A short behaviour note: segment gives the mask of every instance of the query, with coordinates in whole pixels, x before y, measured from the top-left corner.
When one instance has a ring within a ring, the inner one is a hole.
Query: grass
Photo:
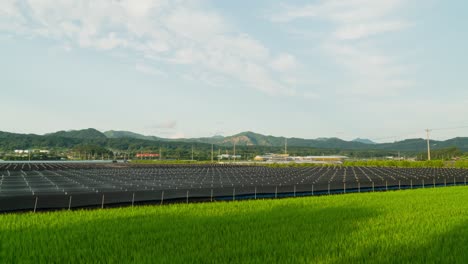
[[[192,204],[176,204],[164,206],[149,206],[96,210],[87,210],[33,213],[0,214],[0,263],[128,263],[349,263],[468,263],[468,187],[450,187],[443,188],[374,193],[368,193],[286,199]]]

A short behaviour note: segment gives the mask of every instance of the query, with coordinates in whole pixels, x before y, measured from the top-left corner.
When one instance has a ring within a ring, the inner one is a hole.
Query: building
[[[149,153],[137,153],[136,156],[136,158],[159,158],[160,155],[159,154]]]
[[[220,154],[222,155],[218,155],[217,157],[219,160],[226,159],[230,160],[241,159],[241,155],[237,155],[225,154]]]
[[[328,164],[342,164],[349,157],[336,155],[330,156],[290,156],[287,154],[274,154],[268,153],[268,154],[256,156],[253,161],[260,161],[270,163],[288,163],[292,162],[297,163],[305,163]]]

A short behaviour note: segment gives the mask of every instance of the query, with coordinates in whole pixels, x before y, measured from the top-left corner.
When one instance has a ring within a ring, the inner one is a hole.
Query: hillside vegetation
[[[88,153],[100,155],[112,152],[157,152],[162,151],[163,157],[170,159],[190,159],[192,147],[194,148],[194,158],[200,160],[211,160],[211,145],[214,144],[215,155],[219,153],[226,153],[233,154],[233,145],[236,144],[236,154],[242,155],[242,159],[251,159],[256,155],[267,153],[283,153],[285,138],[281,137],[267,136],[251,132],[245,132],[229,137],[218,136],[207,138],[185,139],[167,139],[150,136],[146,136],[126,131],[108,131],[104,133],[91,128],[82,130],[70,131],[61,131],[44,135],[22,134],[0,132],[0,151],[12,151],[16,149],[53,149],[61,151],[81,152],[82,149],[95,149]],[[288,154],[293,155],[344,155],[353,158],[365,158],[403,155],[416,156],[422,160],[426,159],[425,155],[426,142],[422,139],[412,139],[393,143],[377,144],[367,144],[355,141],[346,141],[336,138],[307,139],[293,138],[288,138]],[[468,151],[468,138],[456,138],[445,141],[434,141],[437,147],[433,147],[433,159],[448,159],[462,155],[462,151]],[[449,149],[454,151],[445,151]]]

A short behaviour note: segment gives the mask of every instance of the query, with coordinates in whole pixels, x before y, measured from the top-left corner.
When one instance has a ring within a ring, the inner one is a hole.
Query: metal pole
[[[233,202],[235,199],[235,188],[233,188]]]
[[[188,203],[189,199],[189,192],[187,189],[186,198],[186,203]]]
[[[36,196],[35,200],[34,209],[34,214],[36,211],[37,207],[38,197]]]
[[[254,199],[257,199],[257,187],[255,187]]]
[[[104,206],[104,198],[105,200],[104,195],[103,193],[102,198],[102,202],[101,207],[103,210]]]
[[[275,198],[277,198],[277,186],[275,186]]]
[[[136,193],[133,193],[132,198],[132,208],[134,206],[135,194]]]
[[[343,188],[345,194],[346,192],[346,183],[344,181],[343,185],[344,189]]]
[[[294,185],[294,197],[296,197],[296,185]]]
[[[431,160],[430,149],[430,145],[429,134],[430,130],[428,129],[424,130],[426,131],[427,139],[427,146],[428,158],[429,162]]]
[[[312,197],[314,194],[314,185],[312,183]]]
[[[210,201],[212,202],[213,200],[213,189],[211,189]]]
[[[161,198],[161,206],[163,204],[164,198],[164,191],[162,191]]]
[[[69,201],[68,210],[70,210],[71,209],[72,197],[73,196],[70,196]]]

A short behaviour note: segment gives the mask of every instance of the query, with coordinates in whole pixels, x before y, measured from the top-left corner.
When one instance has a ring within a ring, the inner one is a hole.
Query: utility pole
[[[428,158],[429,162],[431,160],[430,151],[430,144],[429,133],[431,130],[429,129],[424,130],[426,131],[427,141],[427,146]]]

